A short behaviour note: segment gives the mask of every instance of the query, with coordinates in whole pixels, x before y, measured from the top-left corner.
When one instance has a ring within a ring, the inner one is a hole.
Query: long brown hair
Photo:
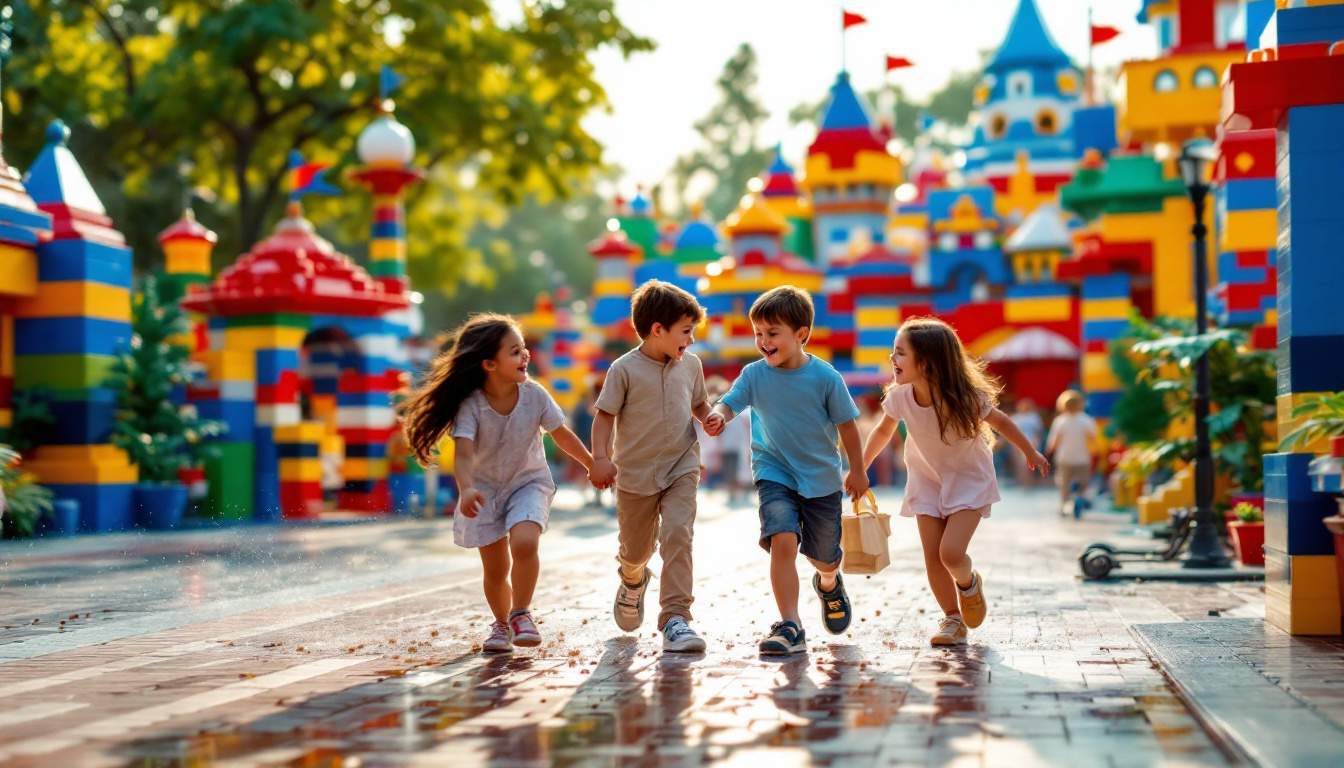
[[[981,411],[985,402],[996,407],[1002,386],[986,372],[984,362],[968,355],[955,331],[943,321],[928,316],[905,319],[899,330],[906,340],[920,373],[928,383],[942,438],[947,443],[949,431],[961,439],[970,439],[980,435],[992,444],[992,434],[983,422]]]
[[[451,334],[451,346],[434,360],[423,381],[402,406],[403,427],[408,445],[423,466],[433,462],[436,447],[445,432],[451,429],[461,403],[486,382],[483,363],[497,355],[505,337],[510,330],[522,333],[517,323],[509,316],[489,313],[472,316]]]

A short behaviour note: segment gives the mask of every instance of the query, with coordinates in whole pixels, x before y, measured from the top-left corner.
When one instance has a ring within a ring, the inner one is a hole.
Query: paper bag
[[[844,513],[841,518],[842,528],[841,543],[844,555],[842,571],[847,574],[875,574],[890,564],[888,540],[890,532],[889,515],[878,511],[875,497],[870,490],[862,499],[854,502],[852,510]]]

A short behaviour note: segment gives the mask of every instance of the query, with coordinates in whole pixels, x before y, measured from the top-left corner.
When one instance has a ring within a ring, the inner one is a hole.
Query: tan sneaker
[[[968,631],[961,618],[956,616],[945,616],[940,623],[938,631],[931,638],[929,643],[933,646],[954,646],[966,644]]]
[[[973,571],[973,579],[971,587],[963,591],[958,585],[958,594],[961,613],[966,626],[970,628],[979,627],[983,622],[987,612],[987,606],[983,589],[983,580],[978,571]]]

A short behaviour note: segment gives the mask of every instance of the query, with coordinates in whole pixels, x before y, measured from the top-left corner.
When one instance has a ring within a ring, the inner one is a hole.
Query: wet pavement
[[[938,650],[926,646],[937,619],[912,521],[893,519],[892,566],[877,576],[848,579],[857,619],[843,637],[824,634],[810,590],[802,598],[810,653],[784,661],[759,658],[754,644],[773,618],[766,557],[755,545],[755,512],[704,493],[696,534],[697,594],[695,625],[710,643],[703,656],[663,656],[651,625],[635,636],[619,633],[609,615],[615,577],[614,522],[601,511],[578,511],[576,494],[562,492],[543,546],[536,612],[545,641],[540,649],[486,659],[475,651],[487,623],[475,554],[454,547],[447,521],[112,536],[0,546],[0,765],[656,765],[741,764],[796,765],[1076,765],[1225,764],[1230,757],[1208,737],[1130,632],[1131,625],[1221,616],[1255,616],[1262,600],[1259,584],[1085,584],[1075,577],[1081,544],[1110,535],[1120,524],[1101,514],[1078,523],[1055,515],[1049,492],[1009,493],[971,545],[990,599],[990,616],[964,649]]]

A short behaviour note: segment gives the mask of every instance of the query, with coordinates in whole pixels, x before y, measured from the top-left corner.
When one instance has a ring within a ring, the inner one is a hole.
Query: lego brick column
[[[1122,337],[1129,326],[1128,318],[1133,306],[1130,298],[1131,276],[1124,274],[1087,276],[1082,279],[1080,316],[1082,321],[1081,340],[1083,349],[1081,383],[1085,394],[1087,412],[1097,419],[1108,419],[1122,391],[1122,386],[1112,370],[1109,359],[1109,346],[1113,341]]]
[[[211,271],[211,255],[218,237],[215,233],[197,222],[193,211],[189,207],[176,222],[161,232],[158,237],[164,254],[164,269],[159,278],[159,290],[162,301],[179,301],[191,293],[202,289],[208,284]],[[190,337],[182,340],[194,360],[199,358],[208,345],[207,324],[203,315],[189,312]]]
[[[66,144],[69,132],[58,120],[47,131],[47,143],[30,170],[25,184],[36,205],[52,217],[53,237],[37,247],[38,281],[33,297],[15,302],[14,342],[15,388],[44,391],[56,421],[27,467],[59,497],[79,501],[83,531],[121,531],[132,526],[130,492],[139,475],[123,451],[108,444],[116,406],[116,392],[105,384],[116,354],[130,342],[132,256]]]
[[[242,521],[253,518],[255,454],[252,438],[256,420],[256,392],[255,355],[251,351],[213,350],[205,353],[206,380],[188,388],[188,401],[194,403],[202,417],[223,422],[226,432],[213,446],[216,455],[205,461],[207,495],[201,509],[204,515],[213,519]]]
[[[279,459],[280,495],[281,508],[285,519],[315,519],[320,516],[323,506],[323,498],[321,486],[322,468],[320,454],[320,444],[325,436],[325,425],[319,422],[301,422],[297,424],[274,427],[273,434]]]
[[[400,387],[402,364],[397,361],[402,341],[398,326],[381,319],[345,320],[346,329],[351,332],[358,350],[343,361],[337,400],[337,428],[345,444],[344,487],[339,496],[340,509],[379,513],[389,512],[391,505],[388,484],[387,450],[390,439],[399,426],[392,402],[392,394]]]
[[[11,315],[5,314],[7,307],[0,307],[0,430],[7,430],[13,425],[13,412],[12,401],[14,368],[13,319]]]
[[[1339,297],[1344,294],[1344,270],[1340,269],[1339,243],[1344,241],[1344,196],[1340,184],[1344,169],[1344,57],[1329,55],[1344,37],[1344,3],[1281,3],[1246,63],[1232,65],[1224,81],[1224,126],[1236,129],[1276,129],[1278,316],[1278,415],[1280,435],[1295,427],[1290,411],[1308,394],[1344,391],[1344,314],[1338,310]],[[1332,540],[1321,521],[1336,509],[1332,497],[1312,492],[1307,466],[1321,445],[1296,448],[1294,453],[1275,453],[1265,456],[1266,580],[1266,620],[1294,634],[1335,635],[1342,631]]]
[[[12,398],[14,383],[14,327],[12,313],[12,301],[17,298],[33,296],[38,286],[36,250],[39,240],[51,234],[50,217],[38,209],[24,188],[17,171],[8,165],[0,154],[0,429],[6,429],[13,423]]]
[[[1274,129],[1226,131],[1219,143],[1219,156],[1214,175],[1217,245],[1217,283],[1211,291],[1210,308],[1220,326],[1245,328],[1250,331],[1252,346],[1259,349],[1273,349],[1276,345],[1277,242],[1278,234],[1275,171],[1276,139]]]

